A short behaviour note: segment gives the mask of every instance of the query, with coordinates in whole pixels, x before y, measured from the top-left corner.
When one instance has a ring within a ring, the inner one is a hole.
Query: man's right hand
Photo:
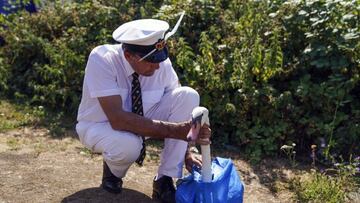
[[[186,141],[191,141],[201,145],[206,145],[210,144],[211,130],[209,125],[205,124],[204,125],[200,127],[198,124],[198,126],[194,126],[194,124],[191,124],[191,121],[187,121],[187,122],[178,123],[175,128],[179,128],[175,130],[175,132],[173,133],[178,135],[180,139],[182,139]],[[192,137],[196,138],[193,140],[189,140],[188,135],[190,133],[196,133],[196,135]]]
[[[210,138],[211,136],[211,130],[209,125],[205,124],[201,127],[199,134],[197,138],[197,140],[195,140],[196,143],[202,145],[206,145],[211,144]]]

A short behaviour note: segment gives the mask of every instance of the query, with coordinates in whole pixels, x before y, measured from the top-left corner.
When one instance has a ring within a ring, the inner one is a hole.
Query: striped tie
[[[136,72],[132,74],[133,78],[132,83],[132,90],[131,94],[132,98],[132,112],[137,114],[143,116],[143,108],[142,103],[141,88],[140,83],[138,78],[139,76]],[[146,152],[145,139],[142,135],[143,144],[142,142],[142,148],[140,154],[138,158],[135,162],[140,166],[142,166],[146,155]]]

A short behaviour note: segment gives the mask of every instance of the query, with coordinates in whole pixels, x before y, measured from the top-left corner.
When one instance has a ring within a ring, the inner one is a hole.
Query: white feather
[[[185,12],[184,10],[181,14],[181,15],[179,19],[174,27],[171,32],[169,32],[165,35],[164,40],[165,41],[174,34],[175,34],[182,20],[185,13]],[[154,49],[139,60],[140,61],[144,60],[147,57],[156,51],[157,50],[156,48]]]
[[[174,27],[171,32],[168,32],[165,36],[164,40],[166,41],[169,37],[176,33],[177,30],[182,20],[185,13],[185,11],[183,11],[179,19]]]

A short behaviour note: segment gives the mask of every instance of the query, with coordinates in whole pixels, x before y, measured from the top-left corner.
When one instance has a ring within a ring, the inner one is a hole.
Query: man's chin
[[[147,72],[142,75],[148,77],[149,77],[153,75],[154,75],[155,71],[150,71],[152,72]]]

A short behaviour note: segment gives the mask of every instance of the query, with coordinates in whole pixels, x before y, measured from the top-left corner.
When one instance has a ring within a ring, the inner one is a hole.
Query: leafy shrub
[[[99,44],[112,43],[111,33],[120,24],[132,19],[154,17],[169,21],[171,26],[175,24],[181,10],[186,10],[186,16],[178,33],[179,38],[169,40],[170,56],[183,84],[194,87],[200,92],[202,105],[209,108],[214,134],[214,143],[222,146],[230,144],[245,151],[252,160],[259,160],[262,155],[274,155],[283,144],[295,142],[297,152],[311,153],[309,146],[318,139],[325,139],[327,143],[325,153],[359,154],[360,132],[360,96],[359,74],[360,69],[359,14],[359,1],[339,0],[341,1],[321,0],[294,2],[282,1],[215,0],[211,1],[94,1],[86,0],[62,5],[57,3],[44,9],[36,15],[24,14],[7,17],[6,29],[2,29],[0,33],[8,43],[1,48],[0,67],[0,89],[8,96],[25,99],[30,98],[32,103],[45,105],[60,110],[65,109],[75,114],[79,101],[84,68],[90,50]]]
[[[20,99],[25,99],[29,98],[33,104],[43,104],[53,108],[63,110],[65,106],[69,112],[76,112],[81,94],[82,82],[86,60],[88,55],[93,48],[99,44],[110,42],[112,30],[121,22],[127,21],[131,18],[125,14],[120,16],[117,9],[95,2],[87,1],[83,3],[75,3],[62,5],[59,3],[46,7],[37,14],[20,13],[22,15],[12,15],[7,18],[6,27],[1,33],[7,44],[1,48],[1,55],[4,56],[1,61],[2,67],[0,71],[4,69],[8,71],[4,73],[7,80],[6,85],[2,85],[8,95]]]
[[[338,153],[359,153],[359,128],[359,53],[359,36],[358,3],[350,1],[317,1],[294,3],[283,1],[276,1],[271,3],[247,1],[212,1],[183,2],[163,8],[160,12],[165,18],[176,12],[180,7],[185,9],[189,16],[183,27],[182,39],[175,45],[176,64],[183,74],[185,83],[197,87],[202,97],[202,104],[210,109],[212,123],[216,131],[218,143],[230,143],[244,148],[254,159],[258,159],[260,154],[273,154],[282,144],[292,141],[300,143],[298,151],[308,150],[308,146],[318,138],[324,138],[328,141],[327,152],[332,149]],[[345,149],[341,146],[352,146]]]
[[[289,185],[291,190],[295,192],[298,202],[326,202],[330,203],[351,202],[353,201],[349,195],[351,191],[357,192],[358,186],[355,180],[353,171],[346,168],[339,168],[334,170],[335,174],[330,175],[325,172],[322,173],[317,171],[313,170],[306,179],[301,179],[298,177],[291,180]]]
[[[295,122],[292,128],[296,130],[292,137],[300,143],[306,143],[320,137],[326,138],[327,144],[325,155],[329,156],[330,151],[334,153],[359,153],[359,145],[354,143],[360,143],[360,116],[359,111],[360,107],[359,98],[360,93],[359,76],[360,67],[359,58],[360,39],[359,24],[359,3],[352,1],[317,1],[303,2],[297,5],[292,12],[281,17],[285,30],[284,51],[285,63],[289,72],[286,78],[287,82],[277,85],[277,89],[291,91],[291,110],[288,117]]]

